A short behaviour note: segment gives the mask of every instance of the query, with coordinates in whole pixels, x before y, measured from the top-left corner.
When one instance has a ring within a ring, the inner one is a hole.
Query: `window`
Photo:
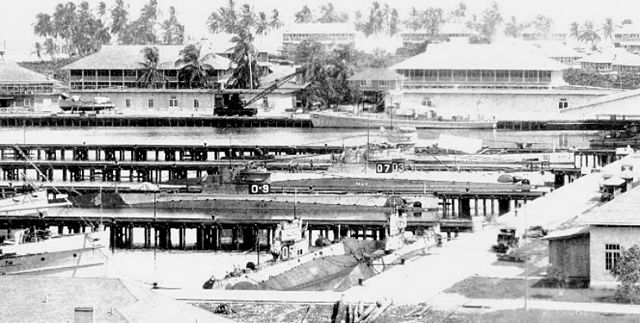
[[[24,106],[27,107],[31,105],[31,99],[27,98],[25,98],[24,101]]]
[[[483,72],[482,70],[481,77],[483,82],[493,82],[495,79],[495,71],[485,70]]]
[[[127,107],[127,108],[131,107],[131,100],[129,99],[125,99],[125,107]]]
[[[428,81],[436,81],[437,79],[437,71],[435,70],[426,70],[425,73],[425,79]]]
[[[619,244],[605,244],[605,269],[608,270],[612,270],[617,264],[619,260],[620,256],[620,249],[621,249]]]
[[[451,80],[452,76],[452,71],[450,70],[439,70],[438,72],[438,76],[439,80],[443,81],[447,81]]]
[[[199,108],[199,101],[198,99],[194,99],[193,101],[193,105],[195,109]]]
[[[455,70],[453,73],[453,77],[454,81],[466,81],[466,70]]]
[[[525,78],[527,82],[537,82],[537,71],[525,71]]]
[[[148,106],[149,108],[153,108],[154,106],[154,101],[153,99],[149,99],[148,102]]]
[[[379,86],[388,86],[390,85],[390,81],[388,80],[379,80],[378,83]]]
[[[566,98],[561,98],[559,102],[559,109],[564,109],[568,108],[568,102]]]
[[[501,71],[496,71],[496,80],[499,82],[507,82],[509,77],[509,72],[504,70],[499,70]]]
[[[367,85],[367,81],[365,80],[360,80],[359,82],[361,86],[365,86]]]
[[[178,100],[176,96],[172,96],[169,101],[169,107],[178,107]]]
[[[515,71],[510,71],[510,74],[511,82],[522,82],[523,76],[523,72],[521,71],[513,70]]]

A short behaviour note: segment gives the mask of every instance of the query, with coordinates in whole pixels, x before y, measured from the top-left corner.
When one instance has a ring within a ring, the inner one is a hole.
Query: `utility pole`
[[[367,143],[366,158],[364,162],[364,172],[367,173],[367,169],[369,156],[370,150],[370,119],[368,114],[367,117]]]
[[[524,275],[525,279],[524,284],[524,310],[527,311],[527,303],[528,281],[528,276],[527,265],[528,261],[527,240],[527,217],[526,204],[524,210],[524,233],[523,237],[524,243],[524,247],[523,245],[525,255],[524,258]]]

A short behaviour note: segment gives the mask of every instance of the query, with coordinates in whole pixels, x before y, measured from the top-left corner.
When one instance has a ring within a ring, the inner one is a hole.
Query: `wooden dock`
[[[258,128],[267,127],[308,128],[313,127],[311,120],[308,116],[295,117],[283,116],[226,117],[207,115],[141,115],[107,114],[88,115],[76,114],[8,114],[0,115],[0,127],[136,127],[198,127],[221,128]],[[507,120],[497,121],[497,129],[507,131],[539,131],[562,130],[620,130],[629,125],[637,123],[637,120],[614,119],[616,120],[588,120]]]
[[[53,114],[49,115],[22,115],[6,114],[0,116],[0,127],[198,127],[221,128],[236,128],[243,127],[247,128],[270,127],[303,128],[312,128],[311,120],[307,118],[275,117],[228,117],[197,115],[189,116],[174,116],[166,115],[162,116],[144,115],[124,115],[120,114],[108,115]]]

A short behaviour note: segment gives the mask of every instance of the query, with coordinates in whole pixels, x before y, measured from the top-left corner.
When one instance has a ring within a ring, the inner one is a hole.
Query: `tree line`
[[[168,17],[160,22],[160,18],[157,0],[150,0],[144,5],[137,19],[131,19],[128,10],[128,5],[122,0],[116,0],[114,8],[108,9],[104,2],[100,2],[95,8],[91,8],[88,2],[84,1],[77,5],[71,2],[57,4],[52,13],[38,13],[33,27],[34,34],[43,38],[44,40],[35,44],[37,57],[47,54],[53,59],[57,53],[65,53],[71,56],[84,56],[97,51],[101,45],[112,43],[126,45],[169,44],[167,45],[183,44],[185,39],[184,26],[177,20],[175,8],[169,6]]]

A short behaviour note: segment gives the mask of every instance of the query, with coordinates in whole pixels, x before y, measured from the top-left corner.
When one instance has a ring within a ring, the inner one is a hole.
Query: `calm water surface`
[[[359,145],[367,143],[367,131],[363,129],[265,128],[239,128],[235,129],[213,128],[188,128],[184,127],[168,128],[123,128],[103,127],[74,129],[57,127],[39,128],[8,127],[0,129],[0,143],[7,144],[19,143],[40,144],[192,144],[226,145],[230,144],[247,145]],[[513,147],[515,142],[526,142],[533,143],[535,147],[551,148],[556,147],[566,147],[587,148],[589,139],[596,137],[599,132],[589,131],[507,131],[485,130],[418,130],[418,140],[434,140],[441,133],[457,136],[482,139],[485,145],[493,147]],[[369,132],[370,141],[380,140],[380,131],[372,128]]]

